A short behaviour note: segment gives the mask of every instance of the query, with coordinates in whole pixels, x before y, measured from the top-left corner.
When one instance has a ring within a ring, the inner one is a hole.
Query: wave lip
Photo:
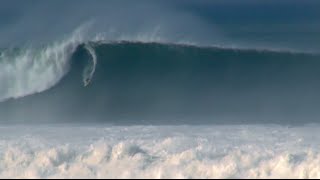
[[[0,52],[0,102],[10,99],[14,99],[42,92],[56,85],[67,73],[70,67],[70,58],[77,49],[78,45],[82,43],[82,37],[80,28],[74,32],[71,37],[61,41],[59,41],[41,48],[32,48],[32,47],[20,49],[11,49]]]

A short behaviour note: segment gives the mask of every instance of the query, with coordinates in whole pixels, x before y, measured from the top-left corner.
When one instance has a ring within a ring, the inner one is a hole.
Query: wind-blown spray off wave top
[[[225,122],[232,121],[236,118],[239,122],[255,120],[261,122],[271,121],[280,122],[287,118],[294,122],[308,114],[309,118],[314,119],[318,114],[315,107],[320,104],[320,85],[319,81],[320,73],[318,69],[320,65],[318,54],[301,52],[249,49],[238,49],[214,47],[205,47],[164,42],[108,41],[101,38],[97,41],[84,38],[84,33],[80,29],[69,38],[41,48],[20,48],[2,51],[0,58],[0,111],[5,120],[19,119],[18,115],[27,113],[35,116],[27,119],[46,119],[75,120],[80,121],[85,119],[120,122],[125,121],[135,122],[139,119],[151,119],[156,122],[164,124],[163,119],[181,119],[188,122],[195,122],[189,119],[198,118],[197,122]],[[31,103],[33,108],[28,108]]]

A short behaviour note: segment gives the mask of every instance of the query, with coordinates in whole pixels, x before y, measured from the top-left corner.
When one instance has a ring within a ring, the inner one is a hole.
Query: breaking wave
[[[157,42],[141,41],[109,41],[97,36],[96,38],[86,38],[81,28],[72,34],[70,38],[43,47],[9,49],[1,51],[0,60],[0,111],[3,120],[20,119],[19,114],[29,114],[34,116],[27,119],[45,119],[49,117],[63,121],[91,119],[107,121],[108,117],[119,119],[133,121],[131,117],[139,119],[153,119],[158,122],[157,117],[162,115],[175,119],[205,118],[220,117],[212,121],[219,121],[224,122],[235,117],[242,122],[252,118],[260,122],[270,121],[270,113],[275,117],[271,118],[277,122],[284,118],[288,118],[292,122],[298,121],[308,113],[308,118],[313,119],[317,117],[316,108],[320,103],[318,79],[320,65],[318,53],[277,50],[255,49],[239,49],[209,46],[198,46],[190,44],[178,44],[162,41]]]
[[[79,47],[83,46],[91,56],[91,63],[89,59],[88,65],[83,69],[83,82],[86,87],[89,84],[95,72],[98,60],[95,48],[101,49],[103,47],[121,46],[123,47],[132,45],[144,47],[159,47],[176,48],[181,51],[196,50],[201,53],[201,50],[208,52],[216,53],[230,51],[230,53],[235,53],[235,52],[244,54],[251,52],[254,54],[259,54],[270,53],[270,55],[279,53],[279,54],[300,54],[297,52],[257,49],[258,50],[242,49],[228,49],[212,47],[199,47],[191,45],[177,44],[166,44],[153,42],[147,43],[136,41],[137,42],[121,41],[113,41],[109,42],[105,41],[88,42],[84,42],[80,34],[76,34],[68,39],[40,48],[11,49],[2,51],[0,55],[0,74],[0,80],[1,84],[0,93],[0,101],[4,101],[13,98],[20,98],[29,95],[42,92],[51,88],[57,84],[70,70],[71,58]],[[148,53],[141,50],[142,55]],[[179,59],[184,57],[176,57]],[[126,49],[122,52],[125,53]]]
[[[51,44],[41,48],[15,48],[2,51],[0,55],[0,102],[13,98],[20,98],[29,95],[42,92],[49,89],[55,85],[68,73],[70,66],[70,59],[80,43],[82,42],[80,32],[77,31],[69,38],[65,40]]]

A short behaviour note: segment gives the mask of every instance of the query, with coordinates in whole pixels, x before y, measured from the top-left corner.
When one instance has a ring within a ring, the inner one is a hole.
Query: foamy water
[[[133,126],[129,127],[119,126],[74,126],[70,125],[64,126],[10,126],[0,126],[0,178],[320,178],[320,146],[319,125],[300,127],[268,126],[156,126]]]

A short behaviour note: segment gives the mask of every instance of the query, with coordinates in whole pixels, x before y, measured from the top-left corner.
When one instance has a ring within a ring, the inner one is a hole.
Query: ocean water
[[[78,0],[46,2],[38,0],[11,1],[3,0],[0,7],[0,178],[296,178],[319,178],[319,161],[320,95],[320,35],[320,2],[315,0],[258,0],[221,1],[217,0],[156,0],[152,1],[142,0],[133,1],[115,0],[102,1],[94,0]]]

